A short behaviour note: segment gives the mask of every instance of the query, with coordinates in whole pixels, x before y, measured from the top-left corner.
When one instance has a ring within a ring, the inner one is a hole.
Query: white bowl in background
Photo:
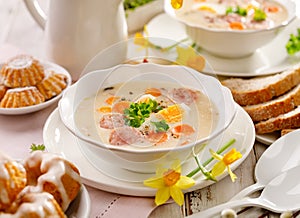
[[[257,49],[262,47],[266,45],[272,41],[278,34],[281,31],[296,18],[296,6],[294,0],[273,0],[279,3],[286,7],[288,13],[288,17],[285,21],[278,25],[271,28],[266,29],[250,30],[233,30],[221,29],[205,27],[200,25],[196,25],[189,22],[184,21],[177,16],[183,13],[186,11],[191,10],[195,1],[193,0],[184,0],[182,9],[176,9],[172,8],[170,1],[166,0],[164,5],[164,9],[166,13],[176,20],[184,24],[185,26],[187,35],[198,45],[205,50],[209,52],[214,55],[226,58],[239,58],[248,56],[254,53]]]
[[[145,25],[154,17],[160,13],[163,13],[164,9],[164,1],[162,0],[155,0],[151,2],[150,2],[131,10],[132,9],[128,9],[124,12],[126,12],[126,19],[129,33],[133,33],[137,31],[142,31],[144,26]]]
[[[122,168],[138,172],[155,172],[158,164],[169,164],[178,158],[182,163],[193,157],[193,152],[198,153],[204,147],[202,146],[219,135],[227,128],[234,118],[236,111],[236,105],[231,94],[230,90],[223,86],[216,78],[202,74],[197,71],[187,67],[175,65],[171,66],[144,63],[146,64],[132,65],[124,64],[108,69],[99,70],[91,72],[82,77],[65,92],[59,103],[58,109],[63,123],[77,138],[82,151],[90,162],[97,167],[99,160],[105,161]],[[130,80],[133,78],[137,78],[137,80],[168,80],[168,78],[179,82],[185,86],[199,90],[206,94],[216,107],[219,114],[219,118],[215,127],[211,132],[209,136],[195,142],[186,145],[173,148],[169,148],[151,149],[147,148],[143,149],[129,149],[125,147],[105,144],[99,139],[88,136],[81,132],[75,122],[74,115],[78,106],[83,99],[95,95],[99,89]]]

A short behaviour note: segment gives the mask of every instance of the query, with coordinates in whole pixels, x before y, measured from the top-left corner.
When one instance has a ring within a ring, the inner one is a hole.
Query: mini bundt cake
[[[16,108],[29,106],[39,104],[45,101],[44,97],[38,90],[35,86],[30,86],[32,87],[27,87],[8,89],[6,92],[2,100],[1,99],[0,107],[5,108]]]
[[[66,88],[67,84],[67,78],[65,75],[53,72],[54,71],[51,71],[47,73],[44,79],[39,83],[36,86],[41,93],[45,98],[47,100],[59,94]]]
[[[0,101],[1,101],[5,94],[8,88],[2,84],[0,84]]]
[[[32,57],[28,55],[18,55],[8,60],[2,67],[0,71],[0,75],[2,76],[3,82],[4,85],[11,88],[31,86],[34,86],[43,80],[44,76],[44,68],[40,62]]]
[[[27,174],[27,186],[23,189],[22,193],[36,193],[47,192],[53,195],[56,200],[63,210],[65,212],[70,203],[77,195],[80,189],[81,185],[79,172],[77,168],[72,163],[61,157],[57,155],[45,152],[39,151],[34,151],[28,158],[24,160],[24,166],[26,170]]]
[[[18,162],[11,160],[7,157],[4,155],[0,153],[0,211],[2,211],[8,208],[17,197],[17,196],[21,190],[25,187],[26,183],[26,172],[22,164]]]
[[[53,196],[48,193],[44,192],[42,193],[27,193],[23,195],[20,196],[11,206],[8,211],[1,213],[0,211],[0,218],[44,218],[48,217],[55,218],[67,218],[67,217],[64,213],[61,208],[55,200]]]

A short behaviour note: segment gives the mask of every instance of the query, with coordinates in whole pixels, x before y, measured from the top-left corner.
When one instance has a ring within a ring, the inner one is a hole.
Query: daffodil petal
[[[196,52],[195,52],[194,48],[193,48],[190,46],[186,48],[178,46],[177,45],[176,49],[178,56],[176,60],[178,64],[185,65],[187,65],[187,63],[189,59],[194,57],[196,56]]]
[[[161,166],[158,166],[156,170],[156,176],[161,177],[162,177],[165,172],[169,170]]]
[[[199,55],[197,55],[197,56],[189,58],[187,61],[187,66],[188,66],[195,69],[199,71],[202,71],[205,66],[205,58]]]
[[[227,170],[231,178],[232,182],[234,182],[237,177],[232,171],[230,167],[228,166],[227,165]]]
[[[218,162],[213,166],[212,171],[211,173],[213,177],[216,177],[222,174],[226,168],[226,165],[222,162],[224,161],[220,161]]]
[[[144,180],[144,185],[152,188],[160,189],[164,187],[165,187],[164,182],[162,177],[153,177],[151,178],[150,178],[146,180]]]
[[[157,193],[156,191],[155,201],[156,205],[160,205],[165,203],[170,197],[170,189],[169,187],[165,187],[165,188],[158,189]]]
[[[170,194],[173,199],[177,204],[181,206],[182,204],[183,206],[184,200],[184,196],[180,188],[179,188],[175,186],[171,187],[170,188]]]
[[[184,176],[181,176],[179,181],[176,184],[177,187],[181,189],[186,189],[192,187],[195,183],[195,182],[192,178]]]
[[[179,173],[181,173],[181,163],[179,159],[178,159],[174,161],[171,166],[172,169]]]
[[[213,157],[214,158],[220,161],[223,159],[223,156],[220,155],[215,152],[211,149],[209,149],[210,152]]]

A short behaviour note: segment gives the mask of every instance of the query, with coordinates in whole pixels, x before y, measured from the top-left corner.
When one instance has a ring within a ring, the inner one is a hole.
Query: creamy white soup
[[[149,81],[145,82],[137,81],[118,84],[99,90],[97,94],[83,100],[79,105],[75,114],[75,121],[77,126],[83,134],[97,140],[101,140],[103,143],[116,146],[130,147],[135,149],[150,148],[160,148],[182,146],[196,141],[209,135],[218,121],[219,115],[217,109],[204,93],[201,91],[179,86],[178,84]]]
[[[179,19],[194,26],[200,26],[210,28],[230,30],[251,30],[271,28],[280,24],[288,18],[288,13],[285,7],[279,3],[271,0],[196,0],[190,0],[183,3],[188,4],[181,10],[176,11],[176,14]]]

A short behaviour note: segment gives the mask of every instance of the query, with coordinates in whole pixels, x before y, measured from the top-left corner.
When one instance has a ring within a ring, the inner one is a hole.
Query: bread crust
[[[256,122],[266,120],[270,118],[279,116],[280,114],[284,114],[289,112],[291,111],[300,104],[300,84],[299,84],[287,93],[273,100],[258,104],[254,105],[245,106],[243,107],[250,116],[254,122]]]
[[[283,131],[284,134],[286,129],[295,129],[300,128],[300,65],[297,65],[292,68],[281,73],[270,76],[259,77],[247,79],[241,78],[236,78],[226,79],[221,82],[224,86],[228,87],[231,91],[234,99],[238,104],[242,106],[252,119],[255,125],[256,134],[263,134],[278,131]]]
[[[272,132],[284,129],[290,129],[299,128],[300,126],[300,106],[298,106],[298,107],[291,111],[285,114],[280,115],[276,117],[271,118],[265,121],[261,121],[261,122],[255,124],[255,129],[257,134],[263,134]]]
[[[283,94],[291,89],[300,83],[300,66],[297,66],[289,70],[287,70],[282,73],[271,76],[261,77],[248,79],[234,78],[224,80],[221,82],[224,86],[228,87],[231,91],[234,99],[237,103],[243,106],[252,105],[263,103],[269,101],[275,97],[279,96]]]

